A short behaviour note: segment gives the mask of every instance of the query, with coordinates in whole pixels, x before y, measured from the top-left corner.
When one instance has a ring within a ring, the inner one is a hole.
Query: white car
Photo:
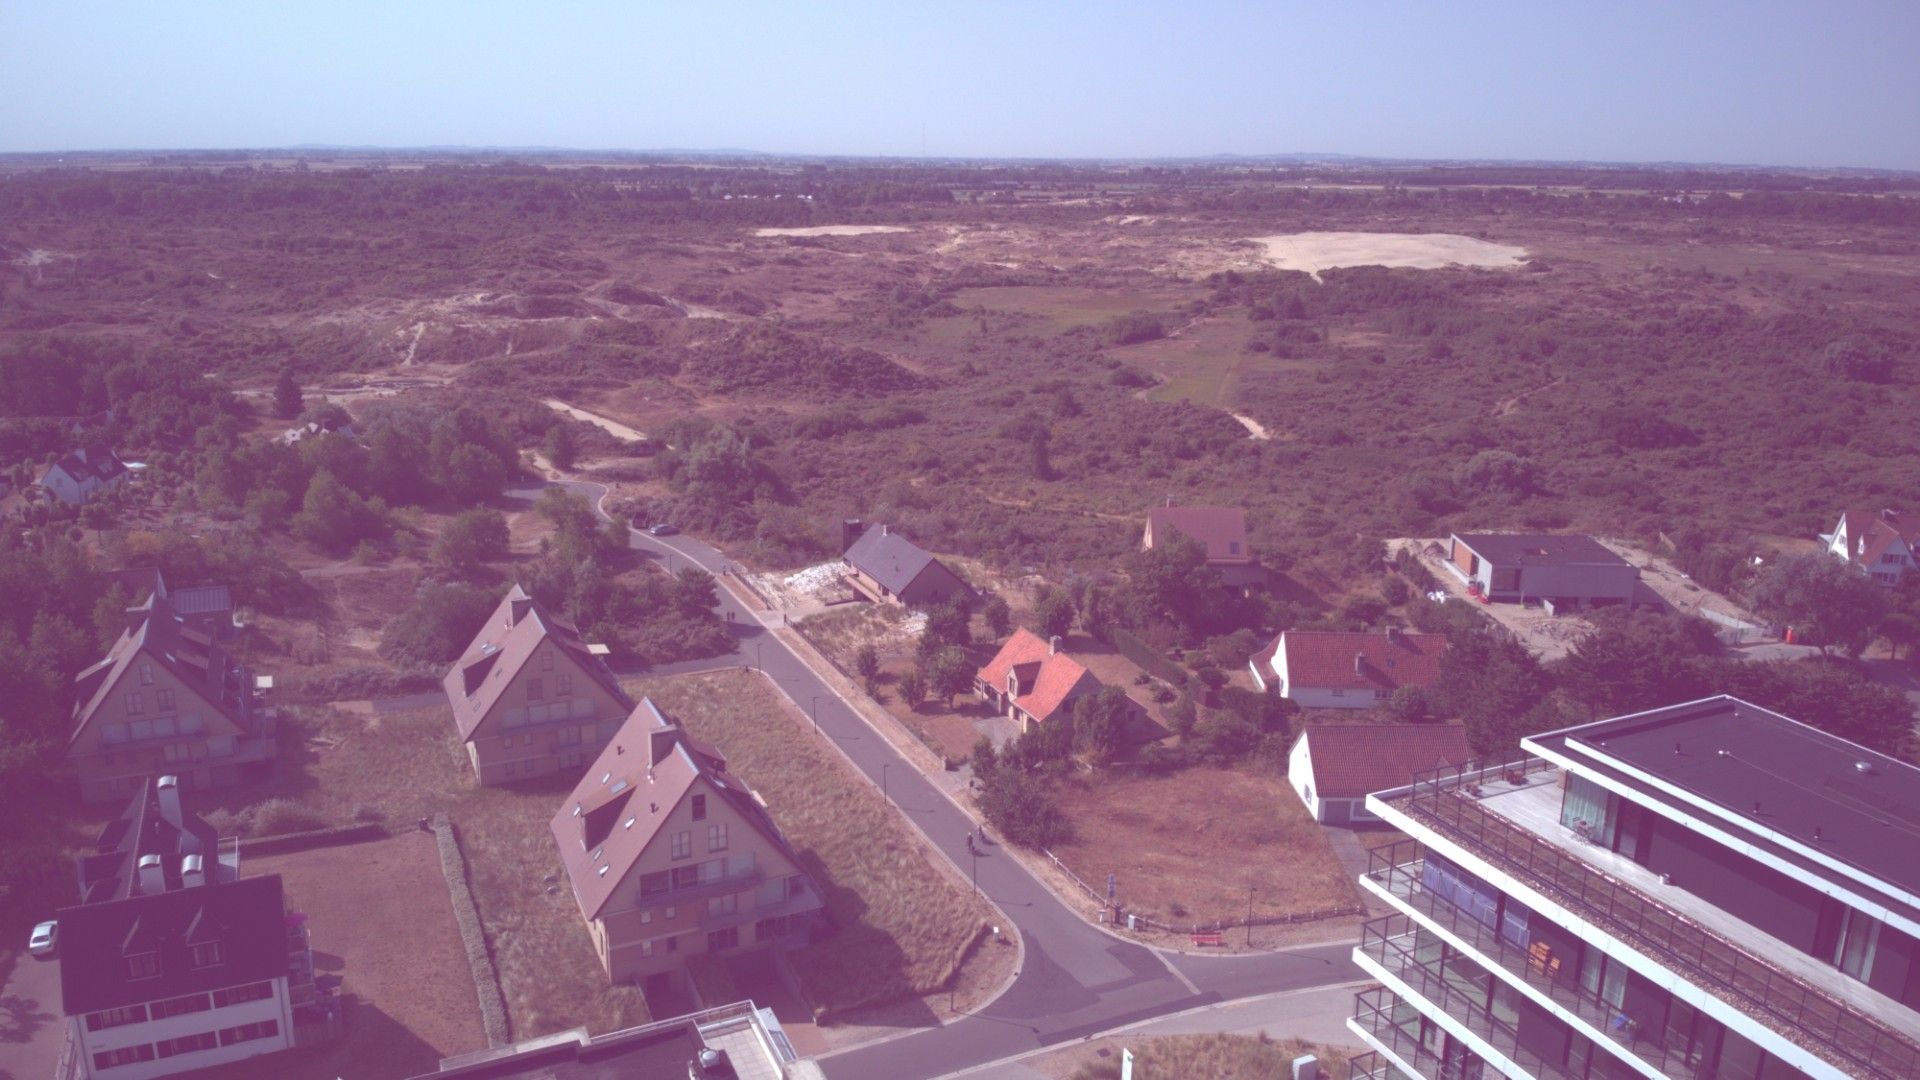
[[[29,951],[32,956],[50,956],[56,949],[58,929],[57,922],[50,920],[35,925],[30,938]]]

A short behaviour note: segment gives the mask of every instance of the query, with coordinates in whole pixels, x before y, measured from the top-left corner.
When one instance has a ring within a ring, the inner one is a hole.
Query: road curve
[[[1153,949],[1115,937],[1087,923],[1003,849],[990,844],[983,856],[971,857],[965,843],[974,822],[880,735],[725,588],[719,590],[719,610],[732,616],[740,662],[760,668],[854,762],[963,874],[973,873],[980,888],[1012,919],[1024,942],[1024,963],[1006,992],[977,1012],[942,1025],[930,1013],[900,1033],[826,1055],[819,1061],[827,1076],[849,1080],[887,1080],[936,1076],[1195,1007],[1280,991],[1346,984],[1363,977],[1350,960],[1351,944],[1322,945],[1282,952],[1239,956],[1197,956]],[[629,529],[632,547],[666,560],[670,568],[691,563],[717,575],[733,564],[722,552],[690,536],[659,538]],[[588,498],[603,518],[605,486],[587,482],[551,482]]]

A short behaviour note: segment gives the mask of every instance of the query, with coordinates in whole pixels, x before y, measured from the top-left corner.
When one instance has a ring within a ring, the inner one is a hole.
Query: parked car
[[[57,946],[58,926],[56,921],[50,920],[35,925],[30,937],[29,951],[32,956],[48,956],[53,954]]]
[[[679,532],[677,526],[667,523],[656,523],[647,530],[650,535],[661,537],[673,535]]]

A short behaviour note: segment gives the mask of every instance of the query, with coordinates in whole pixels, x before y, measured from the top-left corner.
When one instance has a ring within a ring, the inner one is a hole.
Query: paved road
[[[1024,943],[1025,960],[1010,989],[983,1010],[953,1022],[830,1054],[820,1061],[831,1078],[890,1080],[938,1075],[1187,1009],[1277,991],[1343,984],[1363,977],[1350,960],[1351,944],[1319,946],[1289,952],[1230,957],[1167,953],[1118,939],[1088,924],[999,846],[989,845],[985,856],[973,860],[964,845],[974,823],[890,744],[876,733],[724,587],[719,609],[732,615],[741,661],[762,669],[849,757],[956,866],[975,875],[980,888],[1016,923]],[[633,531],[632,546],[665,559],[675,568],[691,563],[717,574],[732,563],[723,553],[689,536],[658,538]],[[559,485],[597,501],[604,489],[594,483],[569,482]]]

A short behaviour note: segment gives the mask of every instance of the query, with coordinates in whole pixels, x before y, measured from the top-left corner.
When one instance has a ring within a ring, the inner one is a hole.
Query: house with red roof
[[[1394,627],[1381,632],[1330,632],[1289,630],[1279,635],[1271,646],[1249,661],[1253,677],[1262,690],[1271,689],[1304,708],[1370,708],[1384,703],[1402,686],[1428,688],[1438,679],[1441,659],[1448,645],[1445,635],[1406,633]]]
[[[1471,755],[1463,726],[1451,724],[1344,724],[1307,726],[1297,738],[1289,754],[1288,780],[1316,821],[1325,824],[1371,823],[1379,820],[1366,809],[1366,795],[1406,787],[1422,772],[1468,761]]]
[[[1877,512],[1851,510],[1844,512],[1832,533],[1822,535],[1821,540],[1831,554],[1855,564],[1883,586],[1893,587],[1918,565],[1916,551],[1920,546],[1920,513],[1883,509]]]
[[[1023,627],[1015,631],[976,676],[975,691],[1001,713],[1019,721],[1023,733],[1063,713],[1075,699],[1099,691],[1102,684],[1083,664],[1059,650],[1059,638],[1044,639]]]
[[[617,730],[635,705],[604,662],[605,647],[585,642],[575,628],[551,615],[518,584],[511,588],[443,679],[443,688],[479,784],[486,785],[516,782],[585,765]]]
[[[1169,498],[1167,505],[1149,510],[1142,545],[1143,550],[1150,550],[1177,534],[1202,545],[1208,565],[1217,571],[1225,587],[1243,589],[1266,584],[1266,571],[1254,559],[1248,543],[1244,509],[1234,507],[1206,506],[1174,506]]]
[[[796,852],[775,823],[761,797],[730,773],[719,749],[691,738],[677,722],[643,697],[554,816],[550,828],[597,955],[612,982],[639,984],[648,995],[685,991],[688,958],[704,954],[730,955],[758,948],[805,944],[823,908],[822,893],[801,868]]]

